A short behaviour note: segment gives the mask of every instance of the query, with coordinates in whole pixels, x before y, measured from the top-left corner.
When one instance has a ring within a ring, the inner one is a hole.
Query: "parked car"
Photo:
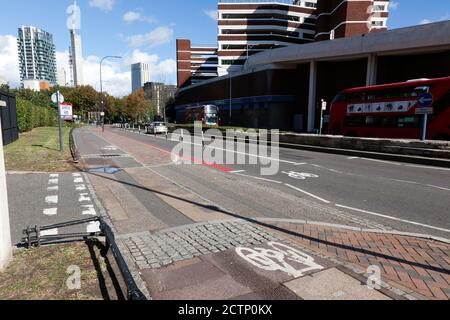
[[[168,133],[168,129],[165,123],[163,122],[153,122],[147,126],[147,133],[150,134],[164,134]]]

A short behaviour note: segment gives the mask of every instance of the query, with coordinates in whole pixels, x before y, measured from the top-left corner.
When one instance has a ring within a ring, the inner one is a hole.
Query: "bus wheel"
[[[439,134],[434,137],[433,140],[444,141],[450,141],[450,135],[442,133],[443,134]]]

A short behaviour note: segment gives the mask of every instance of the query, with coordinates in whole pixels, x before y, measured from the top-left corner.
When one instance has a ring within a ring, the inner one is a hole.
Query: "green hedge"
[[[18,127],[20,132],[25,132],[30,131],[34,128],[48,126],[57,126],[57,111],[50,107],[42,107],[36,106],[31,102],[27,100],[17,97],[16,101],[17,111],[17,119]]]

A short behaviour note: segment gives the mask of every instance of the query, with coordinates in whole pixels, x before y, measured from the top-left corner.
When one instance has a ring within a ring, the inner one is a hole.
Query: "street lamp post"
[[[120,56],[106,56],[102,58],[100,62],[100,100],[100,114],[102,121],[102,132],[104,132],[104,116],[105,118],[104,109],[103,88],[102,77],[102,65],[104,60],[107,59],[111,58],[118,59],[122,59],[122,57]]]
[[[229,85],[230,89],[229,96],[229,124],[231,127],[232,110],[232,77],[230,72],[228,72],[229,78]],[[228,71],[222,66],[216,66],[219,68]]]

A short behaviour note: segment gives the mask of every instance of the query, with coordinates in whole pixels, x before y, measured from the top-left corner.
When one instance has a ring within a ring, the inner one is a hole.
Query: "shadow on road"
[[[99,241],[95,239],[91,239],[85,242],[89,250],[91,258],[95,268],[97,274],[99,286],[104,300],[126,300],[120,283],[113,268],[106,252],[105,246]],[[100,256],[104,261],[111,283],[108,285],[104,275],[104,271],[102,267],[98,256],[95,249],[100,252]],[[115,293],[110,293],[108,288],[113,287]],[[115,294],[112,296],[110,295]]]
[[[124,181],[117,180],[106,176],[85,171],[86,174],[96,176],[101,178],[137,188],[150,192],[168,197],[207,209],[219,212],[234,218],[244,220],[260,226],[284,233],[288,235],[293,236],[307,240],[313,241],[317,243],[335,247],[336,248],[347,250],[360,253],[378,258],[384,259],[401,263],[424,269],[446,274],[450,274],[450,270],[407,260],[401,258],[380,253],[365,249],[337,243],[317,238],[286,229],[256,220],[253,218],[242,216],[225,210],[213,205],[206,205],[182,198],[169,194]]]

